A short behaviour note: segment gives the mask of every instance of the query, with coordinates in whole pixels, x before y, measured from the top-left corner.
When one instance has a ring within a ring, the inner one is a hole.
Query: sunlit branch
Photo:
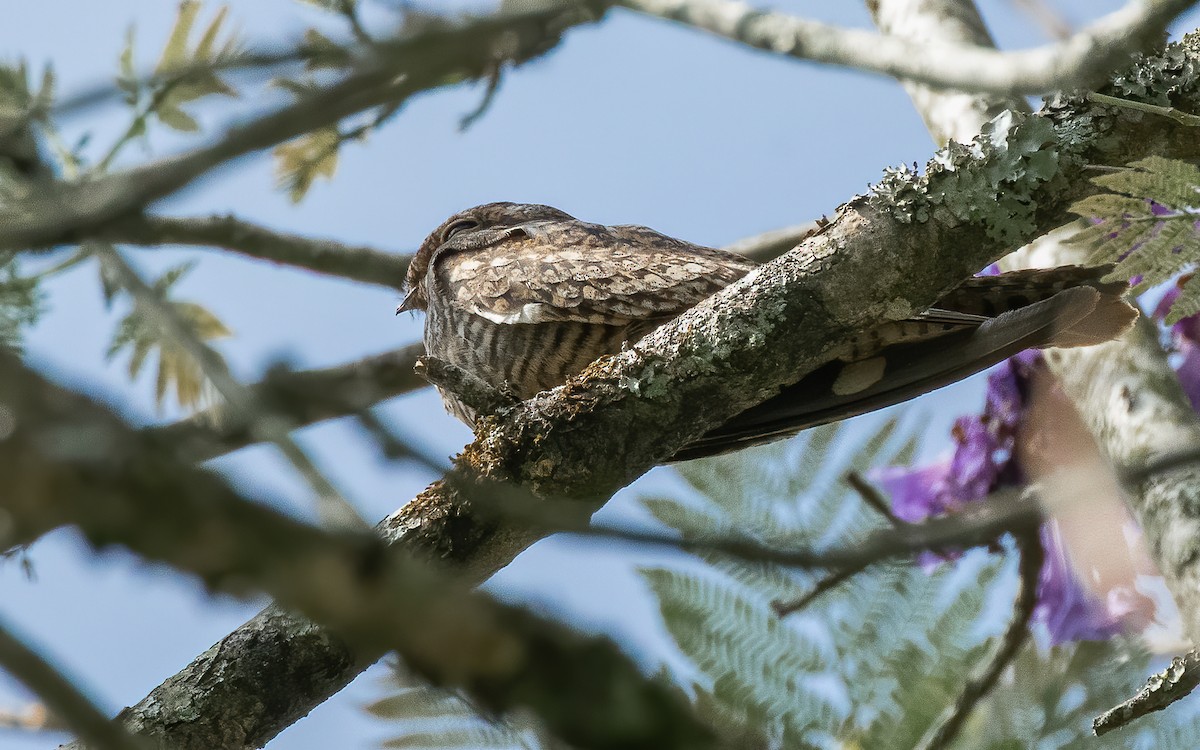
[[[803,59],[854,68],[937,87],[1005,95],[1046,93],[1089,85],[1126,60],[1132,52],[1160,41],[1167,24],[1194,4],[1194,0],[1131,0],[1122,8],[1103,17],[1063,41],[1028,50],[1007,53],[975,45],[948,43],[919,44],[905,39],[834,26],[781,13],[761,10],[735,0],[620,0],[623,7],[686,24],[761,49]]]
[[[1176,701],[1187,696],[1200,685],[1200,651],[1194,650],[1182,656],[1174,657],[1167,668],[1151,677],[1137,694],[1093,719],[1093,732],[1099,736],[1123,727],[1135,720],[1164,709]]]

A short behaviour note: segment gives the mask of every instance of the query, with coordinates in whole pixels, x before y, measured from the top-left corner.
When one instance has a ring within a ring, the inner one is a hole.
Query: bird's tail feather
[[[967,328],[929,340],[889,347],[880,353],[873,373],[859,388],[855,379],[846,377],[848,367],[864,368],[864,363],[832,362],[822,366],[767,401],[744,412],[680,450],[672,460],[686,460],[723,453],[787,437],[805,429],[896,404],[970,376],[1028,348],[1088,346],[1115,338],[1131,328],[1139,313],[1121,297],[1125,284],[1099,284],[1095,270],[1077,286],[1057,290],[1046,298],[993,317],[976,328]]]

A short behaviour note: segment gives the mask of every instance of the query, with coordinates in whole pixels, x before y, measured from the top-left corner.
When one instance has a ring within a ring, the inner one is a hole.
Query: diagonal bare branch
[[[671,692],[647,678],[607,639],[585,637],[514,607],[499,604],[447,574],[368,533],[325,532],[243,499],[219,477],[179,461],[170,445],[138,431],[89,399],[48,383],[10,355],[0,354],[0,378],[6,434],[0,446],[0,471],[7,485],[0,504],[10,520],[8,543],[17,543],[58,524],[73,523],[97,547],[120,544],[148,559],[165,562],[200,577],[208,587],[236,593],[260,590],[321,622],[367,653],[395,648],[409,664],[437,684],[461,686],[481,705],[498,713],[523,706],[539,714],[549,729],[578,747],[711,747],[709,734]],[[27,656],[0,634],[0,659],[33,670]],[[242,724],[217,728],[203,747],[235,747],[228,739],[245,729]],[[564,690],[588,699],[566,704],[560,698]],[[136,745],[95,743],[94,747],[132,748]],[[66,703],[51,706],[69,717]],[[62,696],[43,690],[46,700]]]

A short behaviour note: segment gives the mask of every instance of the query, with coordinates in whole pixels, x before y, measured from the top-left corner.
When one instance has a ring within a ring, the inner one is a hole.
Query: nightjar
[[[523,399],[565,382],[599,357],[613,354],[750,272],[758,264],[736,254],[691,244],[640,226],[591,224],[549,206],[500,202],[474,207],[451,216],[422,243],[407,272],[407,295],[397,311],[425,310],[424,342],[427,352]],[[968,279],[919,316],[867,329],[830,356],[830,361],[764,403],[746,411],[677,452],[675,461],[711,455],[788,436],[803,429],[898,403],[973,374],[1029,347],[1090,345],[1118,336],[1131,326],[1138,312],[1121,299],[1126,283],[1100,281],[1110,269],[1067,266]],[[453,394],[441,391],[447,410],[472,427],[477,416]]]

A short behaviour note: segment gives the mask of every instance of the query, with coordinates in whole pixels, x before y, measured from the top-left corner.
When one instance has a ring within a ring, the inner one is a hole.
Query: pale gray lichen
[[[928,164],[923,176],[908,168],[888,170],[879,184],[873,188],[868,198],[873,207],[889,211],[897,220],[906,223],[926,221],[934,207],[942,208],[959,221],[980,223],[988,236],[996,241],[1013,244],[1023,242],[1034,231],[1036,205],[1034,194],[1039,185],[1055,177],[1059,172],[1058,135],[1052,123],[1044,118],[1006,111],[985,125],[979,136],[969,145],[952,142],[937,152]]]
[[[895,218],[902,223],[922,223],[929,218],[930,201],[927,192],[927,181],[914,164],[913,166],[885,167],[882,179],[870,188],[867,198],[873,207],[886,209]]]
[[[1113,75],[1110,81],[1112,95],[1163,106],[1173,106],[1177,94],[1184,91],[1195,92],[1198,71],[1194,57],[1195,47],[1200,46],[1200,41],[1193,34],[1180,43],[1172,43],[1159,53],[1151,55],[1137,55],[1132,65]]]

